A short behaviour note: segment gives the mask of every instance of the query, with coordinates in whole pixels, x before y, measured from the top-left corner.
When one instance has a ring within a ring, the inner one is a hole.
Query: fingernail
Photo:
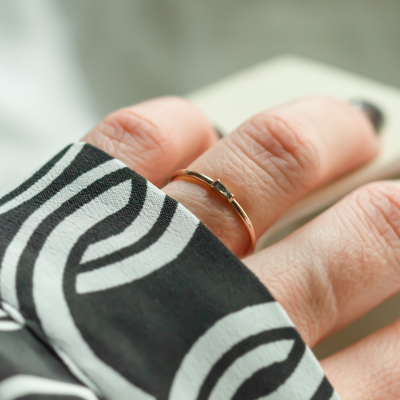
[[[359,99],[355,99],[350,101],[351,104],[361,110],[365,114],[372,124],[376,132],[379,133],[381,129],[384,124],[385,118],[383,113],[378,107],[371,103],[367,101]]]
[[[223,138],[224,136],[224,135],[220,129],[216,126],[215,125],[213,126],[217,136],[219,140]]]

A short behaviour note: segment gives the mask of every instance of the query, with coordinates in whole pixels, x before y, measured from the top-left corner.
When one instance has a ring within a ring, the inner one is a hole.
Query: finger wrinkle
[[[246,123],[242,127],[242,131],[248,135],[262,148],[267,149],[270,154],[279,159],[283,159],[288,158],[287,163],[289,167],[291,164],[300,165],[302,169],[307,170],[311,165],[315,167],[310,169],[320,170],[319,166],[320,160],[318,156],[318,152],[310,141],[306,139],[305,135],[300,135],[296,132],[305,132],[305,127],[298,121],[296,121],[296,130],[293,127],[294,122],[290,123],[276,113],[269,111],[269,112],[255,116],[247,122],[253,129],[246,130]]]
[[[371,196],[372,200],[375,200],[373,204],[382,217],[386,222],[386,226],[390,231],[394,233],[396,239],[394,242],[398,245],[400,245],[400,203],[393,200],[400,195],[400,190],[397,190],[396,195],[385,193],[385,190],[380,189],[380,186],[374,186],[374,188],[379,190],[371,190],[371,188],[368,189]],[[381,234],[386,238],[385,231]],[[390,246],[391,243],[387,241]]]
[[[290,193],[295,193],[307,190],[317,178],[316,177],[320,168],[320,163],[317,151],[312,142],[296,133],[283,119],[275,115],[259,115],[251,119],[244,124],[237,130],[237,134],[232,141],[246,157],[257,164],[264,174],[268,171],[267,175],[271,177],[276,185],[280,188],[281,193],[290,196]]]
[[[277,201],[279,194],[276,190],[272,176],[270,182],[266,182],[266,172],[246,154],[242,150],[235,142],[230,141],[224,145],[230,152],[225,151],[218,157],[213,158],[218,162],[212,166],[208,163],[209,168],[213,170],[216,177],[229,171],[229,181],[235,187],[231,188],[229,184],[228,189],[232,190],[236,197],[240,198],[240,204],[246,209],[256,209],[258,215],[269,215],[273,205],[283,206]],[[245,196],[242,194],[251,194],[251,196]]]
[[[321,335],[335,323],[338,313],[338,307],[332,281],[329,277],[329,271],[323,263],[323,259],[316,245],[320,241],[309,240],[302,238],[300,233],[298,240],[291,241],[289,245],[274,245],[272,249],[273,254],[270,258],[274,262],[270,266],[264,264],[254,271],[286,310],[308,345],[313,346],[321,339]],[[309,251],[303,252],[303,246],[307,247]],[[270,270],[275,271],[270,274]]]
[[[381,261],[380,265],[386,267],[391,265],[397,277],[400,278],[400,208],[399,203],[393,200],[393,188],[400,196],[400,191],[398,187],[388,188],[381,184],[375,184],[371,187],[366,187],[367,196],[370,198],[368,205],[364,202],[360,202],[360,206],[368,222],[369,228],[375,237],[375,247],[379,246]]]
[[[122,109],[110,115],[93,130],[89,135],[95,145],[128,165],[128,167],[132,167],[141,174],[146,176],[155,183],[158,183],[156,176],[160,175],[160,169],[167,159],[175,159],[177,155],[177,148],[168,130],[153,123],[146,118],[136,113],[129,109]]]
[[[115,128],[113,129],[102,132],[107,135],[107,132],[109,138],[127,146],[129,144],[125,137],[135,136],[135,146],[142,145],[142,150],[154,148],[163,151],[167,146],[170,153],[174,142],[171,133],[163,126],[154,123],[142,115],[139,114],[130,109],[122,109],[106,118],[103,123]],[[171,153],[171,156],[175,154],[176,150]],[[148,144],[150,140],[153,144]]]

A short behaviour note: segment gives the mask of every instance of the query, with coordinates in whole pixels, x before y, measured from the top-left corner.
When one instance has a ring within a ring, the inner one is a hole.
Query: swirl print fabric
[[[302,340],[284,311],[252,273],[189,211],[120,162],[90,145],[77,143],[65,149],[29,179],[0,199],[0,284],[2,307],[0,314],[0,400],[23,399],[196,400],[337,400],[337,396],[325,377],[317,361]]]

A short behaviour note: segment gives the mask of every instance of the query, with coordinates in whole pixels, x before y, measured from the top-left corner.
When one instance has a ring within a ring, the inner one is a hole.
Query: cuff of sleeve
[[[304,343],[286,313],[254,275],[188,210],[117,160],[88,144],[77,143],[66,148],[30,178],[0,199],[0,279],[1,299],[26,321],[28,329],[51,347],[81,381],[88,382],[100,396],[112,400],[175,400],[338,399],[314,356]]]

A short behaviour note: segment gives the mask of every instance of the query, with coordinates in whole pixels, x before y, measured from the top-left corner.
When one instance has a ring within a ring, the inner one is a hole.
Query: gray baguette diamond
[[[217,190],[225,197],[229,200],[232,196],[233,196],[225,186],[221,183],[219,179],[218,179],[212,183],[212,187],[213,187]]]

